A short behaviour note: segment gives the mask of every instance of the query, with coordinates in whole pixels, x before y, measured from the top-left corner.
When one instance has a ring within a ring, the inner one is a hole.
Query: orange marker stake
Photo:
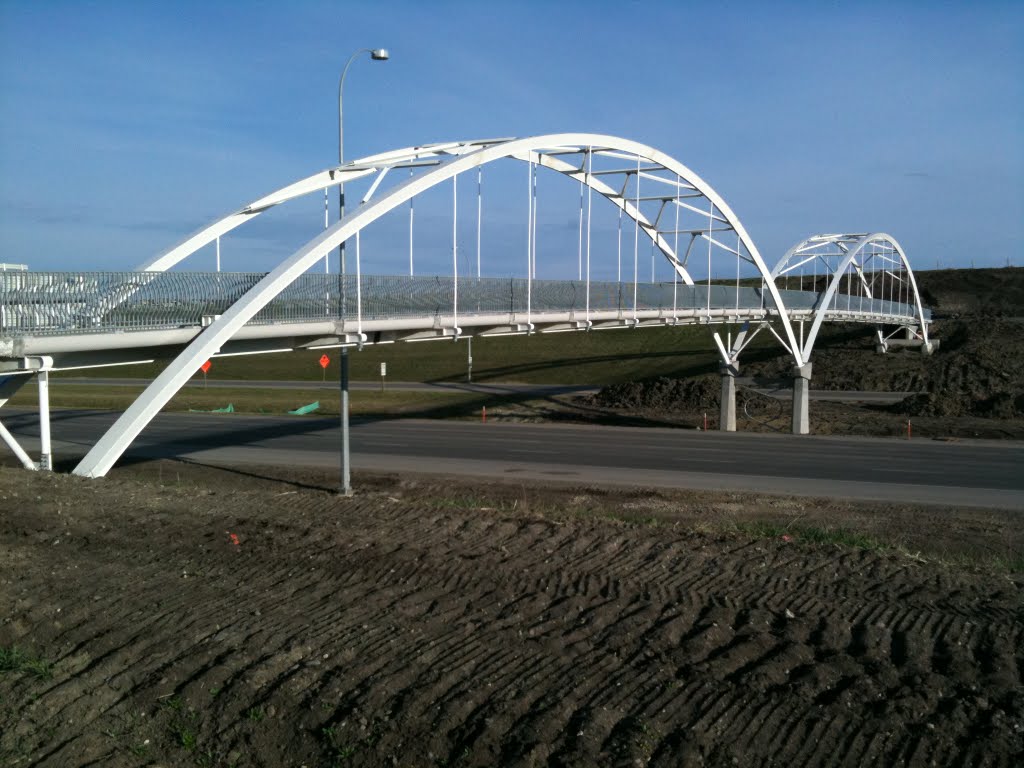
[[[912,435],[912,432],[911,421],[908,417],[907,424],[907,440],[911,439]]]
[[[482,406],[482,423],[486,423],[486,406]]]

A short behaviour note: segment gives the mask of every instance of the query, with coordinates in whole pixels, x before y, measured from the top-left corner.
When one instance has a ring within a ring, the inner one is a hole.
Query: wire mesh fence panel
[[[531,280],[523,278],[467,278],[456,281],[450,276],[361,276],[306,273],[294,281],[256,313],[250,324],[306,322],[328,319],[371,320],[414,317],[483,314],[523,315],[529,311],[582,313],[586,311],[657,311],[666,314],[704,310],[778,310],[770,292],[761,287],[709,285]],[[132,272],[66,273],[68,272],[4,272],[0,281],[0,331],[8,336],[165,329],[202,325],[207,317],[223,314],[266,276],[262,273]],[[914,304],[851,295],[829,305],[878,316],[912,318],[917,313]],[[818,291],[781,290],[782,301],[790,311],[818,309],[824,296]]]

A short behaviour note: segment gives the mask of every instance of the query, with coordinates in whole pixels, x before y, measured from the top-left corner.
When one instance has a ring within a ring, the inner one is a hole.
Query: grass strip
[[[717,351],[707,327],[679,326],[669,327],[503,337],[475,337],[472,344],[474,380],[479,382],[566,383],[615,383],[657,376],[685,377],[717,370]],[[380,363],[387,363],[388,379],[400,381],[443,381],[466,379],[468,348],[465,338],[455,343],[442,341],[408,344],[367,345],[362,351],[350,351],[350,378],[371,381],[379,379]],[[212,359],[209,380],[305,380],[318,382],[338,380],[339,350],[331,349]],[[73,375],[80,377],[128,376],[151,379],[164,369],[166,361],[150,364],[76,371]],[[772,357],[784,353],[765,333],[747,351],[745,361],[753,360],[759,353]],[[325,372],[317,362],[323,353],[331,360]],[[726,327],[715,327],[725,334]]]
[[[172,412],[203,411],[211,412],[224,409],[229,402],[237,413],[261,413],[282,415],[318,400],[321,406],[312,416],[337,415],[339,411],[339,392],[330,390],[226,388],[207,390],[195,387],[181,389],[163,410]],[[353,416],[381,416],[396,415],[446,418],[479,416],[479,406],[496,402],[492,396],[461,392],[375,391],[356,390],[350,392],[350,409]],[[51,385],[50,402],[53,407],[110,410],[125,410],[143,390],[144,386],[97,386],[79,385],[62,388],[56,378]],[[37,394],[30,388],[25,388],[10,400],[10,405],[33,408],[37,406]]]

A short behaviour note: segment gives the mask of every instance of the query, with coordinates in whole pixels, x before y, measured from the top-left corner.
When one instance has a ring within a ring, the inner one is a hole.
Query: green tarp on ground
[[[235,411],[233,404],[229,403],[226,407],[217,409],[210,410],[196,409],[189,409],[189,412],[217,413],[234,413]]]
[[[320,405],[319,400],[309,404],[287,412],[292,415],[303,415],[314,412],[319,409]]]

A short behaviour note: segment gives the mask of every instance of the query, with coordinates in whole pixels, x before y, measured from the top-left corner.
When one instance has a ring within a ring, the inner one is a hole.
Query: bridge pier
[[[722,379],[719,426],[720,431],[736,432],[736,377],[738,373],[738,363],[734,363],[719,367]]]
[[[810,430],[809,419],[809,393],[812,368],[811,362],[793,368],[793,387],[792,434],[809,434]]]

